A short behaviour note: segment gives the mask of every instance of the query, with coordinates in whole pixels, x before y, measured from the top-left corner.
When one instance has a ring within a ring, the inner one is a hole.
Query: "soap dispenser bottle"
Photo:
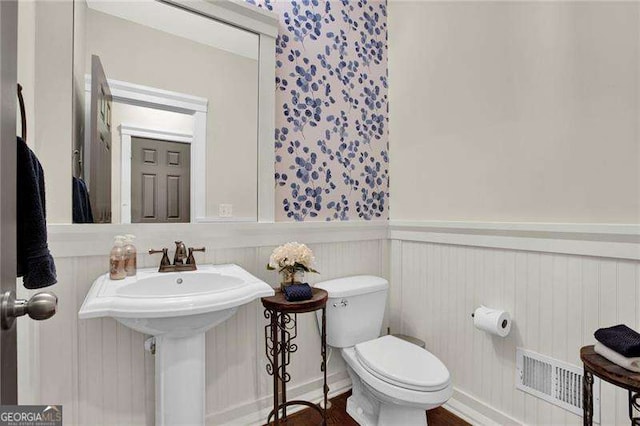
[[[120,280],[126,277],[125,265],[124,238],[123,236],[116,236],[114,239],[114,245],[110,253],[110,280]]]
[[[136,248],[133,243],[135,236],[131,234],[126,234],[124,242],[125,242],[124,248],[125,264],[124,262],[125,271],[127,276],[135,276],[137,272],[137,252]]]

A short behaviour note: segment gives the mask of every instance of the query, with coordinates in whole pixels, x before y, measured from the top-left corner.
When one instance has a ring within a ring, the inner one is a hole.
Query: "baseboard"
[[[231,408],[225,411],[207,415],[206,420],[206,425],[239,425],[256,426],[265,424],[267,416],[272,408],[272,396],[268,395],[257,400],[242,404]],[[288,399],[300,399],[313,402],[320,402],[322,399],[322,379],[320,378],[295,386],[287,388]],[[328,376],[327,381],[330,389],[329,394],[329,399],[348,391],[351,387],[351,382],[346,371],[342,371]],[[292,406],[287,409],[289,415],[308,407],[302,406]]]
[[[443,407],[452,413],[464,420],[473,425],[491,426],[496,425],[522,425],[523,423],[504,413],[492,407],[472,396],[454,387],[454,395]]]

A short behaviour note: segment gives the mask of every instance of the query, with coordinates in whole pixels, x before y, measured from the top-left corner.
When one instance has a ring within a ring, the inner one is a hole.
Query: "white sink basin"
[[[274,291],[270,286],[235,264],[198,266],[198,271],[158,273],[156,268],[138,270],[137,276],[115,281],[110,280],[108,274],[97,277],[78,312],[81,319],[111,317],[134,330],[155,336],[156,425],[204,425],[205,377],[205,331],[223,322],[233,315],[241,305],[249,303],[258,298],[273,295]]]
[[[236,265],[201,265],[197,271],[160,273],[154,268],[139,270],[137,276],[115,281],[110,280],[107,274],[100,276],[93,284],[79,312],[79,318],[112,317],[131,328],[144,333],[156,336],[162,334],[183,335],[201,332],[222,322],[234,314],[238,306],[248,303],[257,298],[275,294],[273,289],[267,284]]]
[[[183,273],[149,273],[142,277],[138,277],[125,285],[119,286],[116,292],[117,296],[130,297],[175,297],[178,293],[181,297],[188,296],[195,296],[210,293],[217,293],[229,290],[243,286],[246,283],[240,278],[215,272],[201,271]]]

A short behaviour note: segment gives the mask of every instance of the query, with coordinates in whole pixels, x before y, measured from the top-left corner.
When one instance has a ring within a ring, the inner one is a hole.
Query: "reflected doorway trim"
[[[196,166],[192,166],[190,170],[191,190],[190,198],[191,214],[190,221],[195,222],[194,210],[200,209],[204,210],[205,206],[205,202],[204,198],[197,199],[194,195],[194,186],[203,184],[205,177],[204,163],[201,164],[195,163],[196,159],[194,154],[197,150],[195,139],[193,134],[175,132],[127,124],[122,123],[118,129],[120,134],[121,144],[120,200],[121,218],[121,223],[126,224],[131,223],[131,183],[132,137],[137,137],[153,139],[162,141],[186,143],[191,144],[190,154],[191,164]]]
[[[108,84],[115,102],[158,109],[192,115],[194,120],[193,135],[181,134],[164,130],[151,129],[133,125],[120,125],[130,131],[138,131],[147,134],[153,134],[157,136],[142,136],[138,134],[128,134],[129,147],[127,160],[129,173],[125,175],[125,135],[120,128],[122,143],[121,151],[122,163],[121,181],[123,176],[127,176],[129,181],[131,171],[130,144],[131,136],[137,136],[179,142],[191,143],[191,170],[190,219],[191,223],[197,222],[197,218],[206,218],[206,178],[205,174],[206,152],[206,141],[208,100],[205,98],[112,79],[108,79]],[[121,223],[131,223],[130,202],[130,186],[125,192],[123,183],[121,183],[121,198],[119,203],[121,211]],[[91,75],[85,75],[85,99],[90,99],[91,93]],[[90,129],[90,110],[90,102],[85,102],[85,128]],[[90,132],[85,132],[85,155],[90,152],[90,140],[86,138],[90,136]],[[189,137],[190,141],[170,139],[171,137]],[[126,215],[123,205],[126,201],[128,212]],[[89,171],[85,168],[85,175],[89,176]],[[128,193],[128,201],[125,200],[125,193]]]

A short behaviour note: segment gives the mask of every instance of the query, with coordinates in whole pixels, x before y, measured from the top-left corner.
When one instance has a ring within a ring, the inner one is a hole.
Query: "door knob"
[[[10,329],[16,318],[27,314],[31,318],[35,320],[45,320],[55,315],[57,308],[58,298],[53,292],[41,292],[34,295],[29,300],[21,299],[16,299],[15,291],[6,291],[2,296],[0,303],[0,327],[3,329]]]

